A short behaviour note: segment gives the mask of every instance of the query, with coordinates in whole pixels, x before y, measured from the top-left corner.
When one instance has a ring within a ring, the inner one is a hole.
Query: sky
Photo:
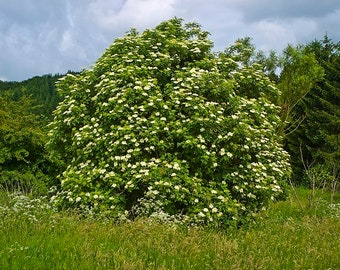
[[[253,42],[257,49],[265,51],[274,50],[280,53],[289,44],[294,45],[305,44],[316,39],[321,40],[326,34],[336,43],[340,41],[340,0],[181,0],[0,0],[0,81],[21,81],[36,76],[48,74],[65,74],[68,70],[77,71],[91,67],[116,38],[123,36],[130,28],[135,28],[141,32],[146,29],[155,27],[161,22],[175,17],[183,18],[185,22],[196,22],[201,24],[203,30],[210,32],[210,38],[214,43],[214,50],[220,51],[229,46],[238,38],[251,37]]]

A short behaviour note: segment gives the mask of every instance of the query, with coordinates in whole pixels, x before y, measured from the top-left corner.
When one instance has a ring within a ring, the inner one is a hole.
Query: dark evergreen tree
[[[55,75],[50,75],[36,76],[27,80],[20,82],[0,82],[0,95],[6,95],[7,92],[14,101],[18,101],[21,97],[26,96],[32,96],[33,101],[33,105],[40,105],[35,107],[33,113],[44,116],[48,119],[51,119],[52,113],[61,99],[55,89],[55,82],[64,75],[57,74]]]
[[[306,45],[304,49],[307,53],[313,53],[317,60],[324,70],[324,80],[318,82],[316,86],[311,89],[296,107],[295,114],[295,118],[298,117],[303,120],[296,130],[287,136],[288,144],[292,157],[294,175],[297,180],[302,179],[301,177],[305,169],[302,164],[302,160],[308,168],[314,165],[322,165],[332,173],[334,177],[339,177],[340,151],[340,141],[339,137],[340,133],[340,45],[334,43],[326,36],[323,41],[314,41]]]

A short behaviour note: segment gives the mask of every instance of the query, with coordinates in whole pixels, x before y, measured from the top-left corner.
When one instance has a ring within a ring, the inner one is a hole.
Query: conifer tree
[[[302,160],[309,168],[313,165],[322,165],[331,170],[335,177],[339,177],[340,151],[340,48],[339,44],[335,44],[326,36],[323,41],[314,41],[306,45],[304,50],[308,53],[313,53],[317,60],[324,70],[324,79],[316,84],[316,86],[312,88],[298,105],[296,109],[296,117],[302,117],[303,121],[296,131],[287,136],[292,159],[298,162],[294,163],[294,171],[297,179],[301,179],[304,168],[301,164]]]

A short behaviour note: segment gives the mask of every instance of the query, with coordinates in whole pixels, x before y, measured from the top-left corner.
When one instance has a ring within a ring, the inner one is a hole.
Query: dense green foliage
[[[36,76],[30,79],[20,82],[4,82],[0,81],[0,96],[9,95],[13,101],[17,101],[24,96],[31,96],[33,100],[32,105],[37,105],[33,111],[35,114],[40,115],[49,119],[51,118],[52,114],[60,100],[61,100],[55,88],[55,82],[64,75],[53,75]]]
[[[340,175],[340,97],[340,45],[334,43],[326,37],[323,41],[314,41],[306,45],[303,50],[306,53],[314,55],[319,64],[324,70],[324,79],[313,85],[310,89],[298,103],[295,109],[293,119],[299,124],[293,132],[287,136],[288,144],[293,161],[295,178],[300,179],[303,170],[322,166],[325,171],[329,174],[332,181],[336,181]],[[304,163],[306,168],[302,167],[302,162]]]
[[[42,76],[37,76],[21,82],[4,82],[0,81],[0,187],[7,189],[19,189],[30,190],[36,193],[45,193],[50,186],[57,183],[55,177],[59,166],[57,161],[52,163],[46,152],[45,146],[47,139],[47,131],[46,126],[52,117],[52,113],[61,99],[55,88],[55,83],[57,79],[63,77],[60,75],[46,75]]]
[[[31,112],[33,108],[31,99],[27,97],[22,97],[17,101],[13,101],[12,97],[0,96],[0,182],[0,186],[7,189],[19,189],[41,191],[46,189],[46,185],[48,181],[47,170],[47,162],[45,148],[46,138],[47,140],[46,132],[41,129],[40,124],[39,117]]]
[[[247,51],[240,49],[236,43],[235,49],[216,55],[211,52],[212,44],[207,38],[208,33],[201,30],[199,25],[192,23],[183,25],[181,19],[173,19],[141,34],[133,30],[124,37],[116,40],[90,70],[86,70],[77,76],[69,75],[59,81],[57,87],[63,99],[56,110],[51,126],[49,146],[53,155],[64,160],[66,165],[60,178],[63,189],[53,198],[58,204],[97,211],[108,211],[112,216],[121,217],[150,216],[161,219],[173,219],[191,223],[221,226],[244,219],[263,207],[270,201],[282,196],[290,168],[287,154],[282,148],[276,131],[280,125],[277,106],[269,101],[273,96],[279,96],[278,91],[263,72],[261,65],[246,63]]]
[[[277,85],[280,90],[281,90],[282,94],[279,101],[282,108],[281,111],[281,119],[286,122],[285,131],[285,135],[293,131],[299,124],[299,120],[295,115],[295,108],[318,82],[322,80],[323,74],[323,69],[318,63],[313,53],[305,51],[301,45],[296,48],[289,45],[284,51],[282,59],[283,63],[283,69],[280,75],[279,81]]]

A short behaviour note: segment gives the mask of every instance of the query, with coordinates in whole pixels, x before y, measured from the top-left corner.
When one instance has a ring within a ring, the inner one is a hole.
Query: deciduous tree
[[[115,40],[93,67],[76,76],[68,75],[59,81],[57,87],[64,99],[54,113],[54,120],[50,127],[49,146],[55,156],[64,158],[65,164],[64,170],[60,177],[61,189],[53,199],[58,205],[109,213],[117,218],[143,216],[220,227],[245,219],[266,205],[269,201],[280,197],[284,194],[285,181],[290,171],[287,153],[283,150],[280,137],[276,132],[280,122],[277,106],[269,101],[268,96],[279,95],[278,90],[263,72],[261,67],[222,53],[218,55],[212,53],[212,42],[207,38],[208,34],[195,23],[183,24],[182,20],[174,18],[140,34],[134,30],[123,37]]]
[[[24,96],[17,101],[13,101],[13,98],[8,96],[0,96],[0,184],[4,189],[13,190],[19,189],[27,191],[42,192],[46,191],[46,185],[49,180],[45,148],[46,138],[47,140],[46,132],[41,129],[38,115],[32,114],[32,98]]]

